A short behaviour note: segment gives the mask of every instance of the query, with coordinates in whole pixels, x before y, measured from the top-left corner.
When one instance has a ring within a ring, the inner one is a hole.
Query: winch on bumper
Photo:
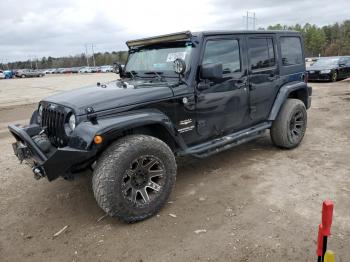
[[[35,178],[47,177],[50,182],[60,176],[68,176],[73,172],[81,169],[80,167],[91,162],[90,161],[96,153],[94,149],[89,151],[73,148],[69,146],[61,147],[54,147],[46,137],[41,127],[35,123],[31,125],[22,127],[18,125],[9,125],[9,129],[11,133],[15,138],[16,142],[12,144],[14,152],[17,157],[21,162],[24,161],[28,163],[32,168]]]

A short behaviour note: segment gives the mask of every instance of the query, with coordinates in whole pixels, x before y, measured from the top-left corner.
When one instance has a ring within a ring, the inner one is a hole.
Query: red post
[[[322,261],[320,259],[322,258],[323,254],[323,236],[322,232],[323,232],[322,224],[319,224],[318,234],[317,245],[317,251],[316,253],[318,257],[318,261]]]
[[[331,232],[331,228],[333,213],[333,209],[334,205],[332,201],[328,200],[327,200],[323,202],[322,215],[322,221],[323,235],[326,236],[330,236]]]

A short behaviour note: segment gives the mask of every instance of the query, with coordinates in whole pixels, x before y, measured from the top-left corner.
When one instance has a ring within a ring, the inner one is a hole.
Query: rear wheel
[[[271,139],[276,146],[289,149],[297,147],[303,139],[306,130],[307,122],[307,114],[305,106],[303,102],[297,99],[287,99],[280,111],[270,130]]]
[[[176,165],[175,158],[170,148],[162,141],[154,137],[142,135],[133,135],[121,139],[110,146],[101,156],[94,171],[92,183],[95,197],[100,207],[110,216],[115,216],[124,221],[130,223],[145,219],[157,213],[165,203],[169,196],[175,181],[176,173]]]

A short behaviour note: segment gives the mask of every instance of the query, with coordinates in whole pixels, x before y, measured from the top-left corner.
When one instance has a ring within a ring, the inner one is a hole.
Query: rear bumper
[[[40,171],[40,176],[46,176],[50,182],[60,176],[66,176],[79,169],[79,167],[84,166],[84,163],[89,163],[96,153],[94,150],[89,151],[77,149],[68,146],[59,148],[52,146],[45,153],[35,142],[32,137],[37,136],[42,129],[37,125],[33,125],[22,127],[18,125],[9,125],[9,129],[11,133],[15,138],[16,142],[12,144],[14,153],[21,162],[24,161],[28,163],[32,168],[32,170]]]

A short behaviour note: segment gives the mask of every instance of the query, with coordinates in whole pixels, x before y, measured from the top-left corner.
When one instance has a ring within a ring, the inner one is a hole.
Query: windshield
[[[339,61],[339,59],[337,58],[322,58],[316,61],[316,62],[311,65],[313,66],[337,66]]]
[[[185,62],[188,69],[190,61],[191,53],[193,47],[191,42],[175,42],[173,43],[169,43],[157,45],[147,46],[136,49],[130,50],[128,61],[125,67],[125,72],[140,73],[145,73],[154,72],[167,75],[168,76],[172,76],[176,75],[173,68],[173,62],[178,58],[182,58]]]

